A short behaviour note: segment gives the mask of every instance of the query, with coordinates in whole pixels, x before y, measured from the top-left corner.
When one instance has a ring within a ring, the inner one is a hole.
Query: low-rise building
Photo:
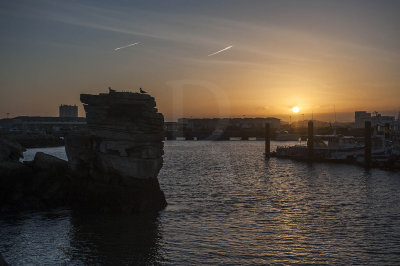
[[[76,105],[60,105],[59,110],[59,117],[78,117],[78,106]]]
[[[22,116],[9,119],[0,119],[0,127],[3,131],[8,132],[33,133],[61,133],[80,129],[81,127],[86,125],[86,119],[81,117],[51,117],[29,116]]]

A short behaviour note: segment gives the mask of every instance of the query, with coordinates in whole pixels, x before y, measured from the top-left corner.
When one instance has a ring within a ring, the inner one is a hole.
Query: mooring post
[[[308,123],[308,141],[307,139],[308,155],[309,159],[312,159],[314,155],[314,135],[313,126],[313,122],[311,119]]]
[[[367,120],[366,122],[365,120],[365,152],[364,150],[365,167],[369,168],[371,164],[371,121]]]
[[[269,158],[270,156],[270,138],[271,140],[270,133],[270,123],[268,122],[266,123],[265,124],[265,157]]]
[[[385,139],[388,139],[390,134],[389,135],[390,131],[390,124],[389,123],[385,123],[385,129],[384,133]]]

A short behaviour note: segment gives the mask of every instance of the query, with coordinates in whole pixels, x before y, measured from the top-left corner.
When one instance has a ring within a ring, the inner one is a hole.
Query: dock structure
[[[271,137],[270,128],[270,124],[271,123],[267,122],[265,124],[265,157],[268,158],[270,157],[270,143]]]
[[[372,152],[371,145],[371,121],[367,120],[365,122],[365,140],[364,159],[364,163],[366,168],[369,168],[371,165],[371,150]]]
[[[308,123],[308,138],[307,143],[308,153],[308,157],[309,159],[313,159],[314,155],[314,135],[313,122],[311,119]]]
[[[298,161],[315,162],[344,163],[357,165],[367,168],[378,168],[390,170],[400,170],[400,142],[397,138],[400,134],[388,125],[382,130],[383,124],[376,125],[376,132],[372,126],[373,121],[366,119],[364,130],[364,138],[359,140],[353,136],[344,136],[340,134],[322,135],[314,135],[313,125],[313,121],[308,121],[308,135],[307,146],[298,145],[290,146],[278,146],[275,151],[270,153],[270,156],[280,158],[286,158]]]

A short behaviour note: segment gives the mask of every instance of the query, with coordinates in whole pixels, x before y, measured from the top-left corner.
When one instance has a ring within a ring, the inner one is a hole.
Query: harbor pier
[[[308,123],[308,136],[307,143],[308,153],[308,157],[311,161],[313,159],[314,155],[314,131],[313,122],[311,119]]]
[[[270,123],[266,122],[268,123],[265,123],[265,157],[268,158],[270,157],[270,144],[271,136],[270,127]]]
[[[368,121],[365,121],[365,140],[364,159],[364,163],[366,168],[370,168],[371,164],[371,151],[372,153],[371,144],[371,121],[367,120]]]

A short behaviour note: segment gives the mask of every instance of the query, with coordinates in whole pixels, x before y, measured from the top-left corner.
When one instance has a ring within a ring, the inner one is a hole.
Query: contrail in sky
[[[230,45],[232,46],[229,46],[223,49],[208,55],[208,56],[212,56],[227,50],[232,48],[234,46]]]
[[[132,43],[128,45],[116,48],[113,50],[115,51],[126,48],[132,46],[139,44],[141,42],[135,42],[137,43]]]

